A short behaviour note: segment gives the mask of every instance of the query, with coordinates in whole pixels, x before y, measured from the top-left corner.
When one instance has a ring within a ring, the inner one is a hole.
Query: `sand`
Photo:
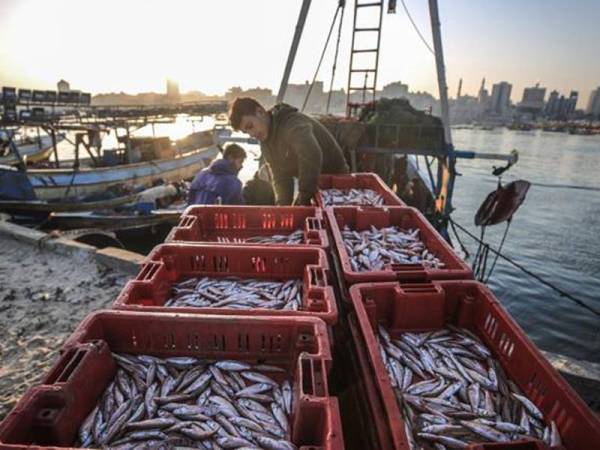
[[[0,235],[0,420],[8,413],[27,388],[39,382],[57,356],[62,343],[88,313],[110,307],[129,276],[102,267],[90,260],[61,256],[46,250],[42,251],[31,246]]]

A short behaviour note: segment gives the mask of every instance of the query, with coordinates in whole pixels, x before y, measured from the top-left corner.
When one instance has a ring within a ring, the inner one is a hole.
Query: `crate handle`
[[[329,283],[328,284],[328,279],[327,272],[322,267],[314,266],[307,266],[308,274],[309,290],[315,287],[322,288],[327,287]]]
[[[156,277],[159,272],[161,268],[164,268],[164,263],[156,261],[149,261],[144,264],[141,270],[135,279],[135,281],[150,282]]]
[[[183,215],[185,216],[181,216],[179,224],[177,226],[178,228],[191,229],[195,223],[198,217],[189,215]]]
[[[426,271],[424,267],[421,263],[411,264],[405,264],[395,263],[388,266],[396,275],[398,279],[402,278],[406,279],[407,274],[412,274],[411,278],[414,280],[421,280],[425,281],[427,279],[427,275]]]
[[[300,357],[300,362],[299,369],[301,397],[309,396],[312,397],[328,397],[328,389],[326,377],[326,371],[322,359],[318,358],[313,358],[303,353]]]
[[[74,348],[63,354],[57,365],[57,370],[50,373],[44,384],[52,385],[65,383],[69,381],[89,352],[89,348]]]
[[[436,293],[441,292],[441,288],[437,287],[430,282],[425,282],[423,283],[409,283],[401,284],[400,288],[403,292],[407,293],[416,294],[423,294]]]
[[[307,232],[316,231],[320,231],[324,229],[323,220],[316,217],[307,217],[306,220],[306,228]]]

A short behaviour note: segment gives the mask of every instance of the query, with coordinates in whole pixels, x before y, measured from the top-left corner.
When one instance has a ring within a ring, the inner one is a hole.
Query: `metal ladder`
[[[375,99],[382,24],[384,1],[365,1],[355,0],[354,7],[354,14],[352,40],[347,91],[347,106],[346,115],[349,117],[353,116],[361,107]],[[370,26],[365,26],[357,27],[357,17],[360,11],[372,11],[374,8],[378,8],[378,21]],[[374,54],[374,62],[373,66],[363,67],[356,67],[355,55],[360,54]],[[360,38],[361,37],[369,34],[376,34],[376,44],[375,48],[367,48],[359,46]],[[362,93],[361,102],[351,102],[351,95],[358,93]],[[364,80],[358,80],[360,74],[364,74]]]

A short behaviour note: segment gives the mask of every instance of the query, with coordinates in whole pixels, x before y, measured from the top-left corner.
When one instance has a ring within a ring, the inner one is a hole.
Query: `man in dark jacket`
[[[240,171],[246,158],[246,154],[243,148],[235,144],[230,144],[225,148],[222,159],[215,160],[209,167],[200,171],[195,177],[191,185],[187,204],[243,204],[242,193],[242,183],[237,177],[238,172]]]
[[[279,104],[267,111],[253,98],[238,98],[233,103],[230,115],[230,121],[233,128],[244,132],[260,141],[262,154],[271,171],[273,185],[277,205],[309,205],[318,188],[318,179],[321,173],[328,174],[341,174],[350,172],[342,150],[330,132],[318,121],[300,112],[295,108],[285,104]],[[294,200],[294,177],[298,178],[298,195]]]

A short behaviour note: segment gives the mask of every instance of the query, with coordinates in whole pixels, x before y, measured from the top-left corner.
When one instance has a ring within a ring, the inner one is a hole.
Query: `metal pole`
[[[445,69],[440,26],[439,14],[437,0],[429,0],[430,17],[435,55],[441,110],[442,117],[441,117],[444,128],[445,138],[447,144],[451,145],[452,141],[450,129],[449,115],[448,92],[446,81]]]
[[[441,110],[442,115],[441,119],[443,124],[445,141],[447,148],[447,153],[451,153],[452,149],[452,141],[449,118],[448,90],[446,82],[445,69],[440,26],[439,13],[437,0],[429,0],[430,17],[436,64]],[[455,158],[451,155],[447,154],[446,156],[438,158],[438,185],[436,191],[437,196],[435,204],[437,212],[445,216],[451,212],[452,208],[451,201],[455,175]]]
[[[311,0],[303,0],[293,39],[281,83],[277,96],[276,103],[282,102],[286,91],[290,74],[294,63],[295,57],[302,33],[311,2]]]

